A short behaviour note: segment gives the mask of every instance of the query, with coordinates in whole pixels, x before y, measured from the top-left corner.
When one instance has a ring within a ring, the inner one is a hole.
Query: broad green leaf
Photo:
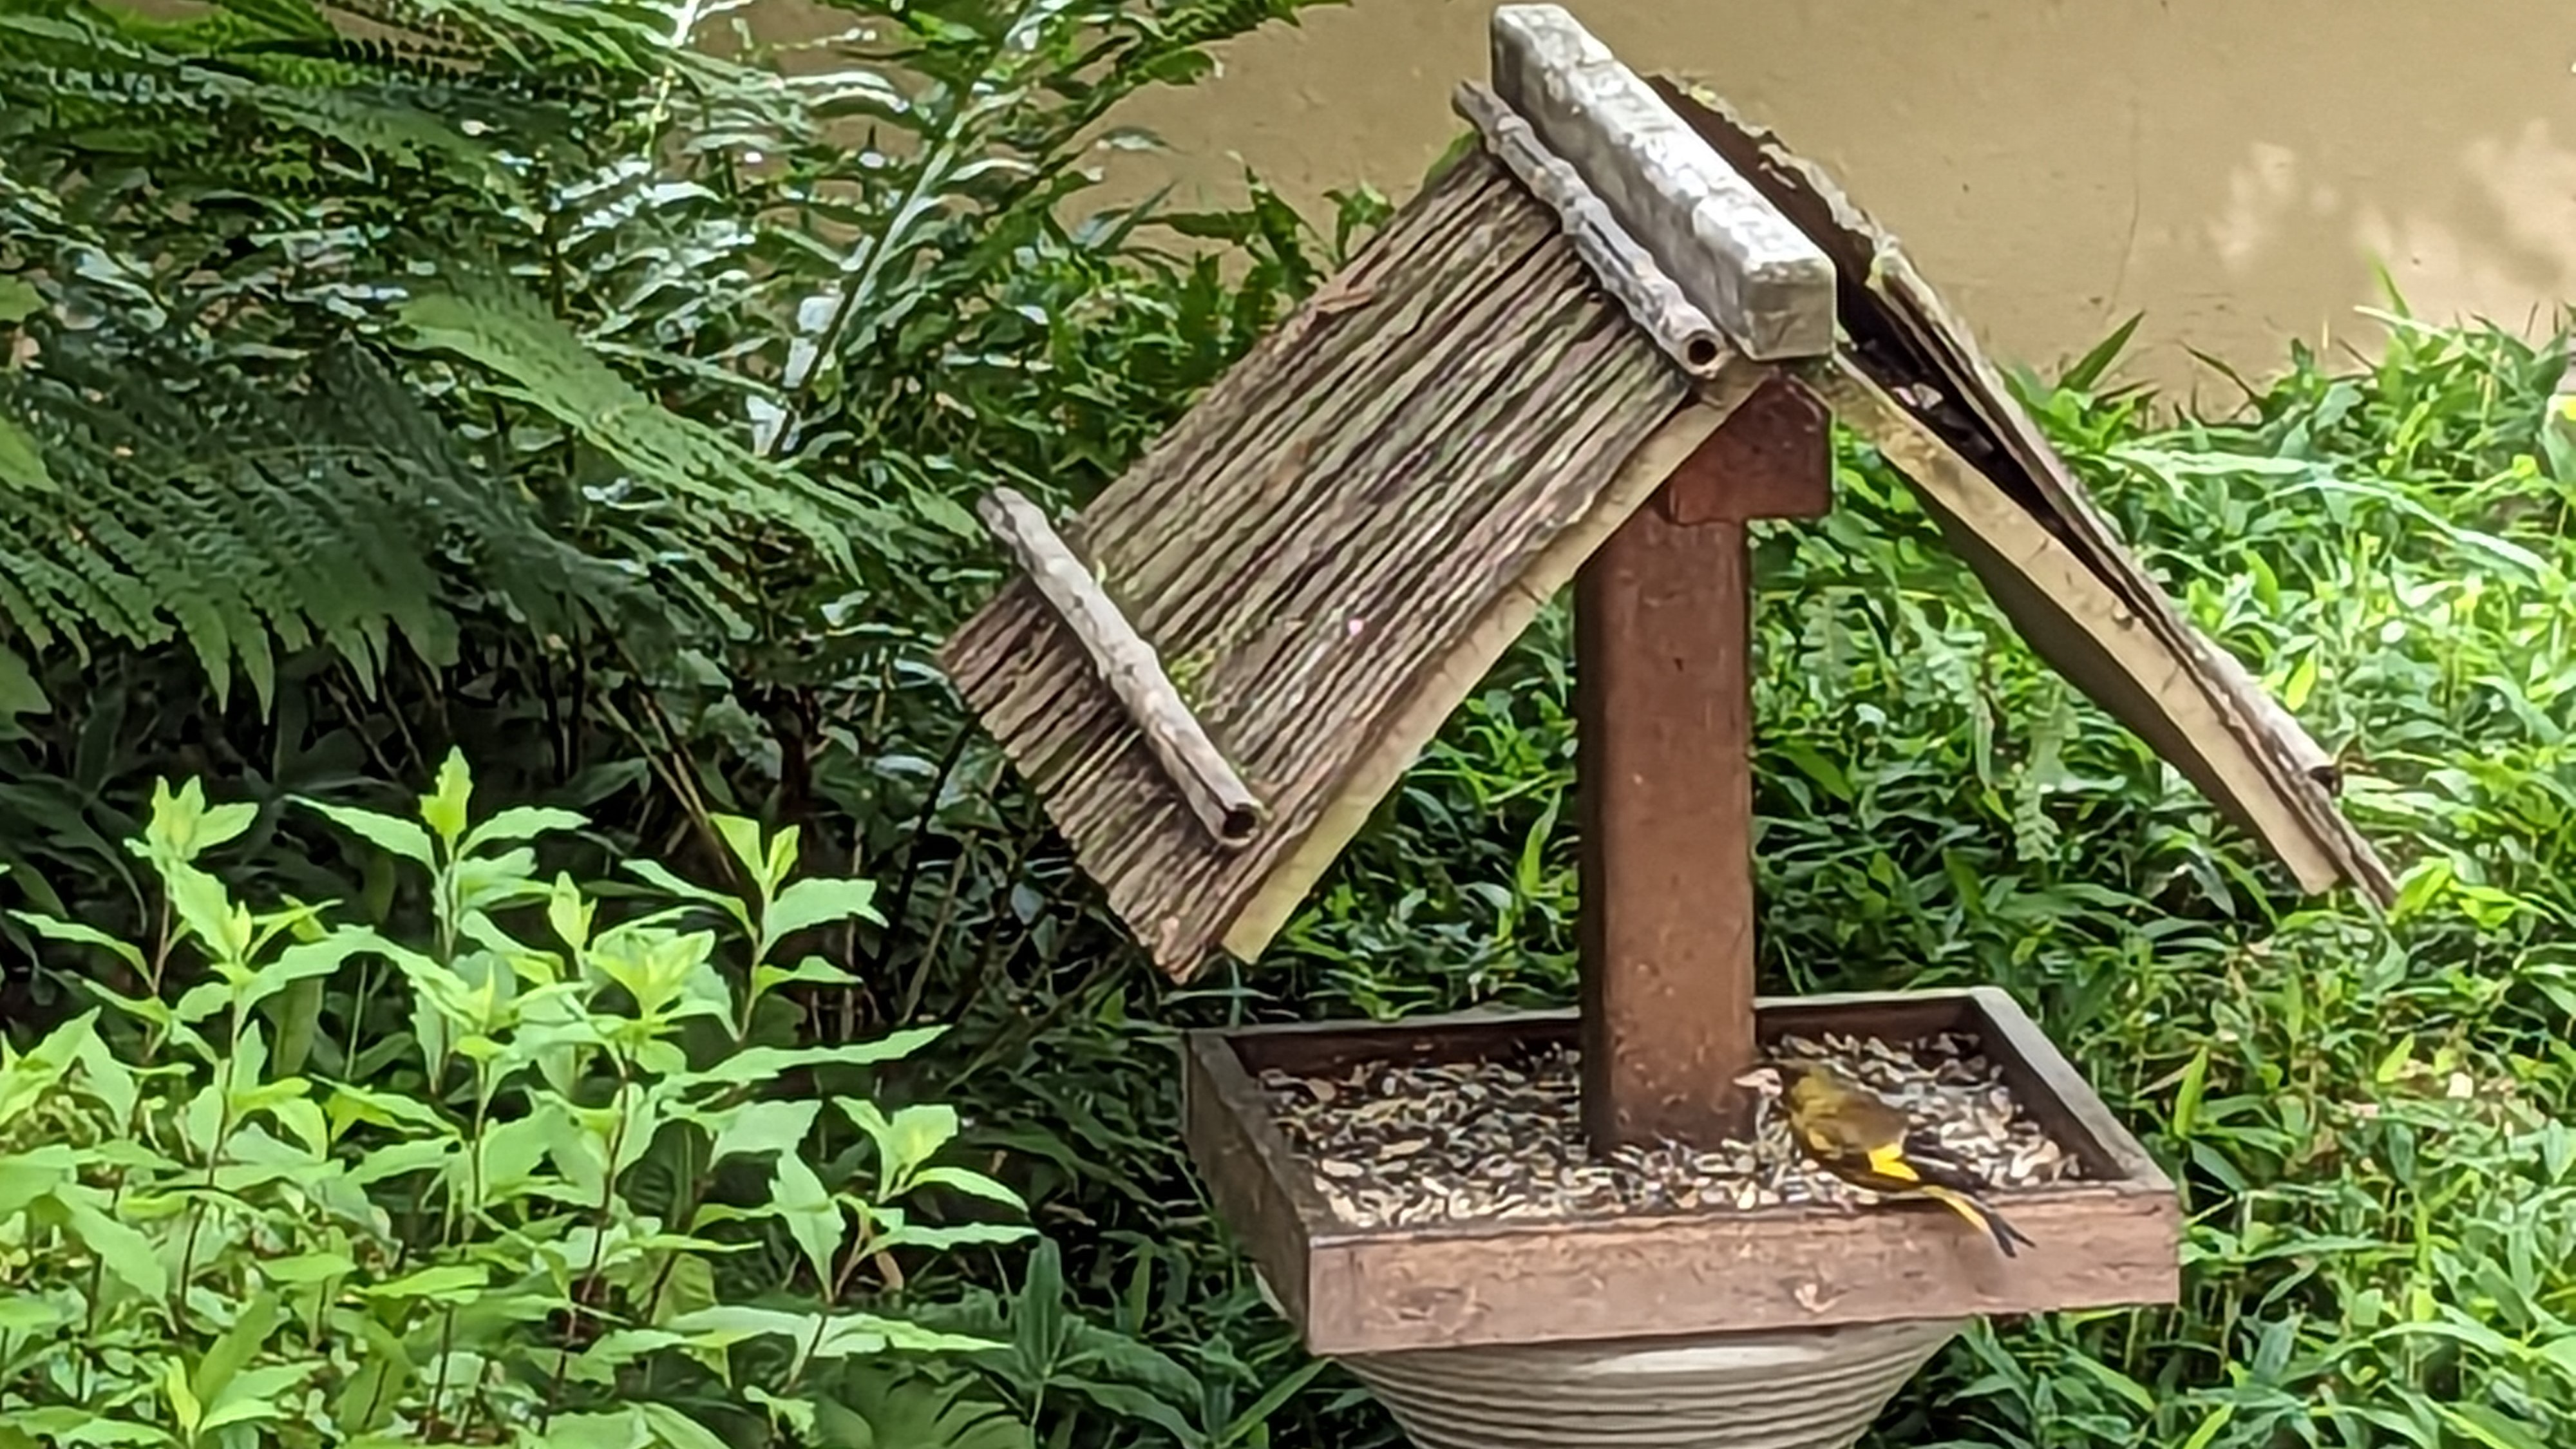
[[[670,1449],[732,1449],[728,1443],[694,1420],[665,1404],[646,1402],[634,1406],[658,1443]]]
[[[827,922],[855,918],[881,924],[883,920],[873,906],[874,882],[862,879],[827,879],[811,878],[790,883],[770,905],[762,923],[765,947],[797,931]]]
[[[565,944],[575,952],[583,950],[590,942],[596,903],[586,898],[568,873],[558,873],[549,891],[546,910],[548,925]]]
[[[633,1411],[620,1409],[615,1411],[559,1414],[554,1417],[543,1436],[526,1441],[543,1449],[651,1449],[653,1440],[650,1428]]]
[[[460,850],[470,854],[488,844],[529,840],[543,834],[577,832],[589,828],[589,820],[577,812],[549,807],[519,806],[502,810],[466,833]]]
[[[287,1417],[290,1395],[312,1377],[321,1366],[317,1361],[261,1365],[246,1369],[234,1379],[222,1401],[210,1401],[201,1425],[201,1433],[234,1424],[256,1422]]]
[[[1234,1417],[1214,1439],[1214,1449],[1255,1441],[1255,1436],[1263,1430],[1274,1415],[1318,1376],[1333,1365],[1329,1359],[1309,1359],[1290,1372],[1274,1379],[1255,1402]]]
[[[306,799],[299,802],[345,829],[383,850],[434,870],[436,863],[430,835],[417,824],[372,811]]]
[[[929,1353],[982,1353],[1002,1346],[990,1339],[933,1330],[905,1321],[861,1313],[833,1316],[821,1340],[814,1346],[811,1356],[819,1360],[875,1354],[889,1349]]]
[[[169,1290],[168,1273],[150,1239],[109,1213],[107,1194],[85,1186],[69,1184],[55,1188],[51,1197],[63,1209],[72,1228],[110,1274],[139,1293],[155,1298],[165,1297]]]
[[[928,1166],[915,1171],[912,1178],[915,1187],[936,1185],[1024,1210],[1027,1204],[1013,1189],[983,1174],[954,1166]]]
[[[2194,1130],[2205,1090],[2210,1061],[2209,1049],[2204,1046],[2197,1049],[2185,1068],[2177,1092],[2171,1120],[2171,1129],[2176,1137],[2189,1137]]]
[[[180,1442],[165,1430],[153,1425],[130,1420],[109,1418],[94,1408],[68,1409],[47,1408],[23,1413],[12,1426],[39,1436],[39,1441],[63,1449],[74,1449],[78,1446],[172,1445]]]
[[[46,1332],[76,1320],[78,1315],[70,1304],[52,1301],[26,1293],[17,1293],[0,1298],[0,1334],[33,1334]]]
[[[2155,1397],[2146,1387],[2118,1369],[2091,1356],[2080,1352],[2066,1355],[2064,1361],[2072,1364],[2142,1412],[2152,1415],[2157,1407]]]
[[[782,828],[770,837],[760,875],[774,893],[792,874],[800,852],[800,832],[798,827],[791,825]]]
[[[84,1087],[108,1110],[112,1121],[121,1125],[130,1123],[140,1098],[140,1084],[136,1073],[118,1058],[105,1040],[93,1034],[80,1047],[80,1062]]]
[[[248,911],[236,905],[216,876],[180,862],[163,863],[164,886],[172,910],[209,953],[227,961],[238,961],[248,949],[253,925]]]
[[[743,868],[748,878],[763,885],[763,895],[774,891],[777,883],[767,876],[765,855],[757,822],[744,817],[720,813],[712,816],[712,823],[729,852]]]
[[[735,1085],[772,1081],[791,1071],[830,1066],[868,1066],[904,1057],[935,1040],[947,1029],[943,1025],[900,1030],[876,1041],[825,1047],[795,1048],[751,1047],[732,1052],[703,1071],[689,1074],[689,1082]]]
[[[453,1129],[437,1110],[413,1096],[342,1084],[333,1086],[327,1107],[335,1135],[345,1132],[351,1122],[364,1122],[381,1127],[414,1127],[452,1136]]]
[[[2237,1409],[2236,1403],[2228,1402],[2219,1405],[2207,1415],[2182,1444],[2179,1449],[2206,1449],[2231,1420]]]
[[[890,1251],[901,1248],[920,1248],[943,1252],[966,1246],[991,1245],[1019,1241],[1035,1236],[1035,1228],[1019,1224],[970,1223],[940,1226],[908,1222],[883,1232],[871,1241],[877,1251]]]
[[[25,1054],[10,1056],[4,1041],[0,1041],[0,1059],[7,1063],[0,1067],[0,1128],[54,1092],[76,1062],[81,1060],[96,1043],[97,1008],[92,1008],[53,1030]]]
[[[881,1352],[891,1348],[930,1352],[981,1352],[998,1346],[990,1340],[928,1329],[912,1323],[862,1313],[817,1314],[739,1305],[724,1305],[684,1316],[671,1324],[675,1330],[719,1342],[736,1342],[758,1336],[781,1337],[803,1347],[811,1344],[811,1358],[828,1359]]]
[[[836,986],[856,985],[858,977],[818,956],[809,956],[792,967],[758,965],[751,971],[753,995],[765,995],[778,986],[791,983]]]
[[[600,1336],[576,1357],[568,1373],[576,1382],[612,1383],[619,1369],[687,1342],[687,1336],[664,1328],[626,1328],[613,1330]]]
[[[163,1393],[184,1436],[193,1440],[203,1419],[204,1407],[190,1386],[184,1364],[174,1355],[165,1361],[162,1382]]]
[[[173,792],[165,779],[156,781],[144,838],[144,847],[165,870],[171,863],[189,863],[204,851],[218,847],[238,837],[256,819],[257,807],[242,801],[208,808],[201,783],[191,778]]]
[[[769,1413],[774,1423],[785,1423],[799,1442],[809,1442],[815,1438],[818,1406],[815,1401],[780,1397],[756,1384],[746,1384],[743,1391],[747,1399]],[[874,1449],[873,1440],[842,1433],[836,1436],[838,1449]],[[860,1428],[864,1434],[866,1427],[863,1423]]]
[[[260,967],[236,993],[235,1009],[250,1009],[297,982],[328,978],[351,956],[375,950],[372,934],[355,931],[335,931],[320,939],[287,947],[272,961]]]
[[[13,910],[8,914],[42,937],[67,943],[85,945],[107,950],[139,975],[147,971],[147,958],[140,948],[84,924],[60,920],[29,911]]]
[[[0,722],[10,721],[21,715],[45,716],[52,711],[52,702],[38,673],[15,648],[0,644]],[[0,460],[0,474],[5,474],[6,460]],[[0,438],[0,451],[5,451],[5,438]],[[0,422],[0,431],[5,429],[5,422]]]
[[[2526,1422],[2489,1405],[2475,1402],[2441,1404],[2436,1407],[2450,1424],[2485,1449],[2551,1449],[2551,1445],[2538,1430]]]
[[[833,1101],[878,1146],[880,1190],[890,1197],[909,1189],[917,1169],[955,1136],[960,1123],[955,1109],[944,1104],[909,1104],[888,1117],[870,1101],[837,1096]]]
[[[640,877],[661,890],[684,898],[728,906],[739,911],[743,904],[731,895],[701,886],[680,877],[658,862],[647,859],[631,859],[619,862],[622,868]]]
[[[756,1101],[730,1111],[716,1132],[708,1163],[709,1167],[737,1154],[794,1153],[801,1145],[822,1105],[812,1100]]]
[[[303,1286],[354,1273],[358,1265],[344,1253],[330,1251],[320,1251],[263,1261],[258,1270],[270,1282],[285,1286]]]
[[[792,1154],[781,1154],[775,1159],[771,1181],[770,1209],[779,1217],[805,1257],[818,1283],[832,1283],[834,1262],[847,1227],[839,1206],[805,1162]]]
[[[471,773],[460,750],[452,747],[441,763],[431,793],[419,797],[420,820],[427,830],[455,852],[468,826],[472,789]]]
[[[488,1285],[486,1269],[470,1264],[446,1264],[420,1269],[388,1282],[359,1288],[354,1290],[367,1297],[390,1299],[416,1299],[448,1304],[471,1303]]]
[[[52,1196],[57,1189],[74,1182],[82,1160],[67,1144],[51,1143],[14,1154],[0,1155],[0,1216],[17,1212],[35,1201]]]
[[[190,1389],[195,1401],[210,1406],[218,1404],[235,1379],[265,1345],[278,1323],[278,1305],[274,1296],[260,1292],[244,1305],[236,1322],[209,1346],[191,1378]]]
[[[0,487],[13,487],[20,492],[62,492],[62,485],[57,485],[51,470],[44,467],[44,448],[35,436],[6,418],[0,418]]]
[[[725,1345],[760,1336],[773,1336],[802,1341],[814,1338],[820,1325],[816,1314],[738,1304],[721,1304],[677,1316],[668,1325],[672,1331]]]

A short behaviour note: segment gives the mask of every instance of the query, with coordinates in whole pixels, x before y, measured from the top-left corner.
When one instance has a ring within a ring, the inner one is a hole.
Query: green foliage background
[[[1569,647],[1552,612],[1456,718],[1256,972],[1170,990],[1148,972],[928,664],[928,647],[1000,578],[965,504],[997,479],[1068,507],[1109,479],[1384,213],[1365,193],[1311,227],[1265,192],[1229,215],[1077,214],[1087,147],[1124,93],[1205,74],[1204,44],[1294,14],[1292,0],[837,5],[867,37],[808,54],[714,56],[722,8],[519,0],[234,3],[167,27],[68,0],[0,0],[0,854],[11,905],[150,941],[162,890],[133,854],[158,779],[191,777],[249,813],[204,866],[261,909],[324,899],[396,936],[435,914],[416,877],[316,826],[298,798],[400,813],[458,748],[485,798],[582,812],[545,860],[592,880],[637,857],[750,891],[719,815],[798,829],[809,864],[877,882],[874,908],[799,938],[831,972],[782,987],[815,1045],[946,1028],[869,1083],[872,1098],[958,1109],[953,1151],[1025,1199],[1044,1244],[900,1255],[868,1311],[999,1346],[960,1356],[884,1352],[828,1386],[830,1401],[888,1444],[1372,1446],[1396,1437],[1342,1374],[1306,1361],[1257,1297],[1178,1154],[1172,1031],[1195,1023],[1565,1002],[1572,989]],[[1846,444],[1834,516],[1763,536],[1759,761],[1765,986],[1782,991],[1992,981],[2016,993],[2184,1183],[2192,1218],[2181,1306],[1979,1327],[1911,1387],[1874,1434],[1883,1445],[2546,1448],[2576,1439],[2576,1178],[2572,838],[2576,457],[2548,403],[2562,348],[2390,316],[2376,365],[2290,357],[2223,417],[2194,421],[2107,382],[2111,348],[2025,394],[2154,573],[2345,760],[2348,808],[2405,875],[2396,912],[2300,899],[2171,772],[2031,658],[1874,455]],[[97,969],[7,919],[11,1025],[83,1010]],[[408,1047],[410,1005],[337,976],[304,1007],[319,1041]],[[788,1301],[826,1291],[773,1233]],[[620,1385],[641,1402],[686,1402],[657,1369]]]

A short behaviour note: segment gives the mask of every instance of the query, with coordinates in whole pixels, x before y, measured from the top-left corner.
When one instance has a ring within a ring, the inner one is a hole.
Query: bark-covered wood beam
[[[1135,630],[1097,579],[1032,502],[1008,487],[997,487],[978,502],[979,515],[1076,639],[1103,682],[1116,697],[1173,786],[1218,844],[1235,850],[1249,844],[1269,814],[1193,714],[1150,644]]]
[[[1553,210],[1575,251],[1605,290],[1670,358],[1694,376],[1711,377],[1724,365],[1731,350],[1715,325],[1618,221],[1570,165],[1541,144],[1530,126],[1490,89],[1468,81],[1453,91],[1453,109],[1477,129],[1485,146],[1527,190]]]
[[[1563,159],[1688,297],[1753,360],[1772,361],[1825,356],[1835,346],[1836,272],[1827,255],[1562,7],[1551,3],[1498,6],[1491,25],[1493,89],[1525,121],[1546,150]]]

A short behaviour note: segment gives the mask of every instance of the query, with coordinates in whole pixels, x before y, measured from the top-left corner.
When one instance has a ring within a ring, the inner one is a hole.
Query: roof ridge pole
[[[1616,220],[1747,357],[1762,362],[1824,357],[1835,347],[1836,273],[1828,254],[1562,7],[1551,3],[1498,6],[1491,21],[1492,88],[1528,125],[1544,149],[1563,159]]]

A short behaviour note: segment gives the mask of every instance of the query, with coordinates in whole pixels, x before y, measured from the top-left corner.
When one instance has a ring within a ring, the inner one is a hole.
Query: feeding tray
[[[2057,1180],[1999,1187],[1990,1201],[2033,1241],[2011,1259],[1937,1203],[1769,1200],[1813,1191],[1772,1140],[1748,1176],[1732,1148],[1651,1151],[1562,1171],[1563,1153],[1534,1150],[1530,1170],[1488,1168],[1482,1188],[1459,1187],[1441,1140],[1477,1132],[1480,1103],[1383,1094],[1384,1080],[1454,1079],[1451,1095],[1497,1095],[1471,1064],[1499,1067],[1520,1093],[1490,1111],[1523,1111],[1549,1100],[1553,1063],[1575,1048],[1581,1028],[1574,1013],[1484,1014],[1401,1023],[1270,1026],[1191,1033],[1187,1051],[1185,1137],[1216,1204],[1311,1351],[1335,1357],[1424,1348],[1650,1338],[2174,1302],[2178,1289],[2179,1208],[2172,1184],[2029,1017],[2001,990],[1978,989],[1761,1000],[1756,1028],[1766,1046],[1856,1038],[1887,1064],[1943,1037],[1957,1055],[1937,1070],[1967,1103],[1992,1102],[1972,1079],[1981,1056],[2015,1109],[2003,1145]],[[1374,1079],[1374,1099],[1325,1104],[1375,1129],[1367,1182],[1333,1175],[1286,1130],[1281,1082],[1323,1082],[1325,1094],[1366,1092]],[[1568,1101],[1560,1134],[1579,1131]],[[1408,1173],[1453,1179],[1409,1184]]]

